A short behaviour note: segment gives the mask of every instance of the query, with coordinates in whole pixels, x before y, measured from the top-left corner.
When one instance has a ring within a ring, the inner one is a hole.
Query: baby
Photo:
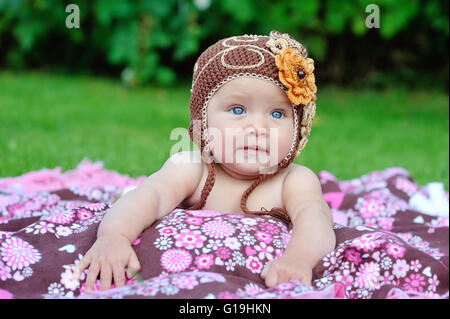
[[[322,195],[321,186],[316,175],[309,168],[292,163],[306,145],[315,113],[316,91],[313,60],[307,57],[306,48],[287,34],[272,31],[269,36],[244,35],[221,40],[204,51],[195,64],[190,101],[191,121],[188,134],[200,150],[175,153],[167,160],[160,170],[151,175],[137,188],[128,192],[114,203],[99,226],[96,241],[77,266],[76,277],[87,267],[86,288],[90,292],[99,274],[101,289],[108,289],[113,281],[116,286],[124,285],[126,276],[130,277],[140,270],[140,263],[132,245],[142,231],[177,208],[214,210],[222,213],[271,215],[292,224],[292,236],[283,255],[266,264],[261,274],[268,288],[292,280],[298,280],[311,286],[312,270],[319,261],[336,246],[331,212]]]

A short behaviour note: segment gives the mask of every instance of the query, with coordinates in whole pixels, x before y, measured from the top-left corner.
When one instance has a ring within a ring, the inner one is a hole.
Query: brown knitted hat
[[[210,156],[207,120],[207,107],[210,99],[224,84],[234,79],[245,77],[264,79],[278,86],[285,92],[292,103],[294,110],[294,133],[290,150],[284,159],[279,163],[275,173],[261,175],[244,193],[241,199],[241,209],[246,213],[275,215],[288,221],[289,217],[283,208],[274,208],[270,211],[264,208],[260,211],[249,211],[246,206],[246,200],[251,191],[264,180],[275,175],[283,168],[287,167],[300,153],[307,143],[315,110],[316,91],[313,60],[307,57],[307,51],[301,44],[287,34],[282,34],[277,31],[272,31],[269,36],[250,35],[236,36],[220,40],[205,50],[200,56],[195,64],[192,84],[190,104],[191,120],[189,127],[190,137],[199,148],[205,161],[209,167],[207,180],[202,191],[200,202],[190,207],[190,209],[201,209],[205,204],[207,198],[215,182],[215,165]]]

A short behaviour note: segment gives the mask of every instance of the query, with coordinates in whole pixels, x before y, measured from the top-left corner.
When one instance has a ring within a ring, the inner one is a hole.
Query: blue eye
[[[236,115],[240,115],[244,113],[244,109],[241,107],[236,106],[231,109],[232,113]]]
[[[284,116],[284,114],[282,112],[278,111],[273,111],[271,114],[274,118],[279,119],[283,118]]]

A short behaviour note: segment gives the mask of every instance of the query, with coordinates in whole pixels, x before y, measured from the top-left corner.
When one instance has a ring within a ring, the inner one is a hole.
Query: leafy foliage
[[[419,0],[311,0],[307,1],[289,0],[274,1],[266,0],[95,0],[1,0],[0,5],[0,65],[15,69],[34,67],[44,68],[57,66],[66,70],[89,70],[99,73],[120,74],[125,84],[134,85],[151,81],[161,84],[170,84],[182,77],[190,78],[193,62],[200,51],[220,38],[238,34],[267,34],[273,29],[289,33],[304,43],[322,71],[318,78],[343,84],[354,81],[371,83],[379,83],[381,74],[396,68],[395,80],[409,84],[416,82],[415,71],[434,73],[433,77],[448,86],[448,2],[444,0],[423,1]],[[70,2],[80,7],[80,28],[69,29],[65,25],[67,14],[64,9]],[[368,13],[365,7],[374,2],[380,8],[380,29],[369,29],[365,24]],[[422,61],[431,59],[433,63],[424,67]],[[361,72],[353,72],[352,68]]]

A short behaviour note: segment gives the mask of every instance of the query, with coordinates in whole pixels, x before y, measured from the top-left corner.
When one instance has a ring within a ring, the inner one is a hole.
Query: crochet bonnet
[[[316,107],[316,90],[314,71],[314,61],[307,57],[307,51],[304,46],[286,33],[282,34],[277,31],[271,31],[269,36],[253,35],[234,36],[220,40],[206,49],[199,57],[194,66],[190,103],[191,122],[188,129],[190,137],[199,148],[203,158],[208,164],[208,176],[201,194],[201,200],[189,209],[200,209],[204,206],[209,193],[214,185],[215,177],[215,163],[211,160],[209,147],[207,110],[209,99],[226,83],[234,79],[245,77],[267,80],[276,85],[285,92],[292,104],[294,121],[294,132],[290,149],[286,155],[278,164],[277,170],[273,173],[267,174],[260,174],[259,178],[245,191],[241,199],[241,209],[246,213],[273,215],[288,221],[289,217],[286,211],[282,208],[273,208],[269,211],[263,207],[261,211],[249,211],[246,206],[247,198],[251,191],[264,180],[276,174],[283,168],[287,167],[300,153],[307,143]]]

